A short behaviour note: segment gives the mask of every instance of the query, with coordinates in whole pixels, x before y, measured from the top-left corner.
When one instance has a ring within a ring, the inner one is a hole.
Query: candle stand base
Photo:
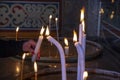
[[[86,70],[87,70],[89,75],[88,76],[86,80],[120,80],[120,73],[112,71],[104,70],[100,69],[96,69],[86,68]],[[38,76],[38,80],[49,80],[47,79],[52,80],[62,80],[61,77],[61,72],[60,68],[47,68],[42,70],[41,70],[37,73],[39,73]],[[67,80],[76,80],[76,75],[77,77],[76,71],[76,67],[69,67],[71,68],[67,68]],[[34,73],[27,73],[29,74],[24,74],[24,80],[34,80]]]
[[[50,43],[45,39],[41,45],[40,52],[41,50],[40,55],[41,55],[40,60],[37,60],[38,62],[43,63],[60,63],[60,60],[59,55],[57,49],[53,44],[51,47],[51,43]],[[86,43],[86,48],[85,59],[87,60],[91,60],[98,57],[101,53],[102,51],[102,46],[99,44],[95,42],[87,40]],[[67,40],[69,40],[69,53],[65,56],[67,64],[68,63],[76,63],[77,61],[77,54],[76,50],[74,46],[74,44],[71,38]],[[27,56],[25,60],[31,61],[31,59],[32,55],[28,56]],[[63,38],[60,38],[60,42],[63,47],[64,45]],[[15,58],[20,59],[21,59],[22,55],[19,55],[15,56]]]

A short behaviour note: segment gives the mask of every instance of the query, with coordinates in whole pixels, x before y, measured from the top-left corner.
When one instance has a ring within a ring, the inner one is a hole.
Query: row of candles
[[[77,34],[74,30],[73,33],[74,33],[73,37],[73,41],[75,46],[77,50],[78,55],[77,70],[77,80],[87,80],[85,79],[89,76],[88,75],[87,71],[85,71],[85,55],[86,39],[85,29],[84,14],[84,9],[83,7],[81,11],[80,22],[81,22],[79,26],[79,41],[77,41]],[[60,43],[58,42],[60,41],[58,41],[51,36],[50,37],[50,32],[49,30],[51,26],[50,27],[51,21],[52,16],[50,14],[49,19],[50,19],[49,22],[49,28],[47,25],[45,36],[46,34],[46,38],[49,39],[47,40],[56,46],[59,52],[60,55],[61,65],[62,74],[61,72],[62,76],[61,74],[62,78],[62,80],[67,80],[66,75],[66,64],[64,51],[67,55],[69,51],[68,40],[65,38],[64,40],[66,45],[65,48],[65,52],[63,49]],[[44,26],[43,28],[42,26],[40,33],[37,43],[35,48],[34,53],[32,57],[32,61],[34,62],[35,78],[35,80],[37,80],[37,65],[36,61],[37,55],[41,45],[43,38],[43,34],[45,30]],[[22,61],[22,65],[23,64],[25,57],[23,57]],[[22,80],[22,76],[23,72],[21,70],[21,80]],[[25,56],[25,54],[22,55]],[[57,18],[56,21],[58,20]],[[22,68],[23,70],[23,65]]]
[[[58,42],[59,40],[59,33],[58,28],[59,30],[58,22],[58,18],[56,16],[55,21],[56,30],[57,38]],[[51,14],[49,17],[49,27],[51,31],[52,18],[53,18]],[[18,39],[18,35],[19,27],[20,26],[16,27],[16,42]]]

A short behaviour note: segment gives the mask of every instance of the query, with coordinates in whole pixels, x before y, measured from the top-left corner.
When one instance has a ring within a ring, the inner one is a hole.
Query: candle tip
[[[50,34],[49,31],[48,25],[46,29],[46,34],[44,35],[48,36]]]
[[[76,42],[77,40],[77,34],[75,30],[73,30],[73,41]]]

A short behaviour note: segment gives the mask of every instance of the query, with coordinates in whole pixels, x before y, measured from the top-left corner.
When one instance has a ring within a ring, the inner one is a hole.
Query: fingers
[[[36,45],[35,41],[31,40],[28,40],[30,41],[24,43],[23,46],[23,51],[26,51],[31,53],[34,52],[34,49]]]

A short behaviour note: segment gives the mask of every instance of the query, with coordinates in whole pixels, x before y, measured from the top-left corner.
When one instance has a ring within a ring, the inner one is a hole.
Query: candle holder
[[[50,45],[51,47],[50,42],[49,44],[48,40],[44,39],[41,45],[40,52],[41,55],[40,60],[36,60],[38,61],[39,64],[39,62],[45,64],[46,65],[48,63],[59,63],[60,61],[60,60],[57,48],[56,48],[53,44],[51,48]],[[101,45],[95,42],[87,40],[86,43],[86,50],[85,59],[87,60],[91,60],[96,58],[100,56],[98,55],[101,55],[102,49],[103,49]],[[77,62],[77,55],[76,50],[73,43],[72,38],[68,38],[69,42],[69,54],[65,56],[67,64],[68,63],[73,63]],[[63,42],[64,38],[61,37],[59,41],[62,45],[64,48],[64,40]],[[28,55],[30,56],[27,56],[25,60],[30,61],[31,61],[31,58],[32,54]],[[22,55],[18,55],[13,58],[20,59],[21,59]],[[50,51],[51,57],[49,57],[49,56],[48,52],[49,54],[48,49],[49,47]]]
[[[90,68],[86,68],[86,69],[88,73],[88,78],[87,76],[86,80],[119,80],[120,78],[120,73],[113,71],[112,71],[101,69],[95,68],[97,69]],[[61,80],[61,69],[59,68],[44,68],[38,71],[38,79],[36,80],[48,80],[48,78],[51,80]],[[67,79],[70,80],[76,80],[76,78],[77,72],[76,67],[67,67]],[[24,76],[23,80],[34,80],[34,72],[31,72],[23,74]],[[17,80],[21,79],[20,78],[19,76]]]

